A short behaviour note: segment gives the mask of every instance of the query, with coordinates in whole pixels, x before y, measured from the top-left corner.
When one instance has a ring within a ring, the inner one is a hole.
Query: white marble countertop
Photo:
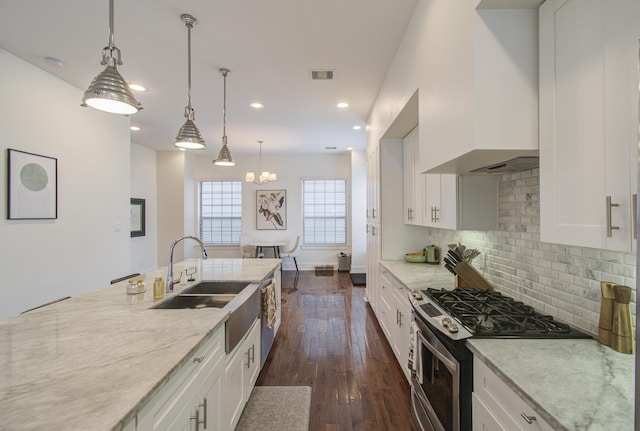
[[[632,431],[634,427],[634,408],[635,356],[619,353],[591,339],[563,339],[559,340],[521,339],[479,339],[471,338],[466,341],[476,359],[482,360],[528,403],[536,412],[556,429],[566,431]],[[454,283],[453,276],[441,266],[386,260],[380,260],[381,265],[410,289],[419,290],[430,288],[451,288]]]
[[[434,265],[423,263],[411,263],[401,260],[381,260],[380,263],[387,269],[401,282],[407,287],[412,290],[425,290],[428,288],[445,288],[449,289],[454,287],[454,275],[449,272],[441,265]]]
[[[498,375],[556,430],[581,431],[634,431],[634,355],[621,354],[591,339],[535,340],[513,339],[477,339],[471,338],[467,342],[475,357],[483,361]]]
[[[208,308],[197,310],[149,310],[157,301],[153,301],[153,281],[156,276],[167,277],[166,267],[144,275],[147,291],[138,295],[127,295],[125,281],[20,315],[0,322],[0,429],[25,430],[119,430],[128,423],[182,363],[227,318],[228,312],[222,309]],[[183,273],[182,283],[175,286],[176,293],[200,280],[236,280],[259,282],[282,262],[278,259],[193,259],[173,265],[175,274]],[[184,269],[196,267],[195,282],[187,283]]]

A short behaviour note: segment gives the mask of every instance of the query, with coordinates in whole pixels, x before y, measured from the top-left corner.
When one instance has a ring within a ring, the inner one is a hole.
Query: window
[[[200,237],[205,244],[216,245],[234,245],[240,243],[242,205],[241,181],[210,181],[200,183],[200,192],[199,221]]]
[[[347,207],[346,186],[346,180],[303,180],[303,239],[305,244],[346,244]]]

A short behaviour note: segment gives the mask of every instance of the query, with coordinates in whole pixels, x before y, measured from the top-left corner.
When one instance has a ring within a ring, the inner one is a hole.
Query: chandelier
[[[245,178],[245,182],[254,183],[260,185],[268,182],[277,180],[277,174],[274,172],[262,171],[262,145],[263,141],[259,140],[258,142],[260,146],[259,161],[259,170],[260,174],[257,178],[253,171],[246,173]]]

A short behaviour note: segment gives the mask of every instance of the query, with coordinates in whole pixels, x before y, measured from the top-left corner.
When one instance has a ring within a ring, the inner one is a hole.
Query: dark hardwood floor
[[[309,431],[346,431],[355,430],[378,431],[417,431],[410,410],[410,388],[380,327],[371,308],[364,300],[365,287],[353,287],[348,273],[334,272],[334,276],[315,276],[314,271],[301,271],[297,284],[294,288],[295,271],[284,271],[282,283],[282,323],[266,363],[257,381],[257,385],[294,386],[311,386],[312,392]]]

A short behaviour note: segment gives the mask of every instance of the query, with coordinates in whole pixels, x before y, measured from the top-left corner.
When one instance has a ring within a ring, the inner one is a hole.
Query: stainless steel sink
[[[195,309],[212,307],[229,310],[230,314],[225,323],[225,352],[229,354],[243,338],[255,320],[260,314],[260,285],[246,282],[214,282],[204,281],[185,289],[177,295],[167,299],[155,305],[151,309]]]
[[[207,308],[211,307],[216,308],[224,308],[238,295],[233,294],[229,295],[178,295],[161,302],[151,308],[158,309],[192,309]]]
[[[198,295],[221,294],[238,294],[251,283],[235,281],[203,281],[199,283],[184,289],[179,295]]]

